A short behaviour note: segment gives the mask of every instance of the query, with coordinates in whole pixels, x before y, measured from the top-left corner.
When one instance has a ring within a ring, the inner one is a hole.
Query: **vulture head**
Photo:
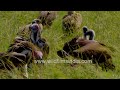
[[[75,11],[68,11],[68,15],[71,15],[75,13]]]
[[[40,34],[41,30],[38,24],[34,23],[35,24],[30,25],[29,29],[31,30],[30,38],[32,42],[32,43],[36,44],[41,37],[41,32]]]
[[[41,36],[39,32],[41,32],[41,29],[40,29],[38,24],[34,23],[36,24],[32,24],[30,27],[31,33],[30,38],[33,44],[37,46],[39,49],[40,47],[40,49],[43,53],[44,56],[47,56],[49,52],[49,48],[48,44],[47,44],[45,39],[43,38],[41,38]]]
[[[34,19],[32,22],[33,25],[35,23],[40,24],[41,23],[40,19]]]

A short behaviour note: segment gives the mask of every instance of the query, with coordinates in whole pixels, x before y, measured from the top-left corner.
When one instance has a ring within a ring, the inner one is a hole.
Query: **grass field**
[[[28,69],[29,78],[32,79],[116,79],[120,78],[120,41],[119,43],[120,37],[119,33],[120,29],[120,11],[80,11],[80,14],[81,12],[83,23],[82,21],[81,30],[76,35],[79,35],[82,36],[82,27],[85,26],[94,30],[96,34],[95,39],[113,48],[113,62],[116,67],[116,70],[114,71],[110,71],[106,72],[101,70],[101,68],[96,69],[94,65],[90,63],[85,64],[83,63],[80,64],[75,66],[76,67],[72,67],[68,64],[62,63],[50,63],[52,64],[45,63],[45,65],[33,65],[33,67]],[[39,15],[39,12],[37,11],[0,11],[0,52],[5,52],[8,48],[8,47],[14,38],[15,38],[19,28],[24,26],[30,22],[34,19]],[[75,36],[75,35],[73,35],[63,39],[60,37],[63,35],[62,30],[62,23],[61,25],[62,17],[67,13],[64,11],[60,11],[59,10],[57,19],[56,19],[51,27],[52,28],[46,29],[45,28],[42,34],[42,37],[46,38],[47,41],[50,47],[50,53],[48,57],[49,60],[57,60],[55,59],[61,60],[61,58],[57,56],[56,51],[60,49],[62,49],[63,44],[70,39]],[[0,78],[3,79],[22,79],[21,73],[20,71],[15,69],[11,72],[6,70],[0,70]]]

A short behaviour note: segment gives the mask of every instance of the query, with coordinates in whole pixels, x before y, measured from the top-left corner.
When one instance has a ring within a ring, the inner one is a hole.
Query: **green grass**
[[[115,64],[116,68],[116,70],[114,71],[107,71],[109,72],[102,71],[100,67],[97,70],[93,64],[82,64],[82,63],[73,67],[72,67],[68,64],[61,63],[61,64],[56,63],[41,65],[42,64],[37,65],[33,65],[31,69],[30,67],[28,70],[30,80],[31,79],[78,79],[116,79],[120,78],[120,41],[119,43],[120,37],[119,33],[120,25],[120,11],[80,11],[80,12],[82,16],[82,20],[83,20],[80,31],[76,35],[78,35],[82,36],[82,27],[85,26],[94,30],[96,34],[95,39],[111,47],[115,50],[113,53],[113,63]],[[39,15],[39,12],[37,11],[0,11],[0,52],[5,52],[12,41],[16,36],[16,32],[17,33],[19,28],[24,26],[29,23]],[[50,47],[50,53],[48,57],[49,60],[53,60],[57,59],[61,60],[61,58],[57,56],[57,55],[56,51],[62,49],[64,43],[74,37],[75,35],[71,36],[70,36],[67,38],[61,39],[62,34],[63,36],[61,23],[62,17],[67,13],[64,11],[59,11],[58,13],[58,17],[54,22],[50,29],[45,29],[42,34],[42,37],[46,38],[47,41]],[[0,70],[0,78],[3,79],[22,79],[21,72],[18,70],[13,70],[12,72],[5,70]]]

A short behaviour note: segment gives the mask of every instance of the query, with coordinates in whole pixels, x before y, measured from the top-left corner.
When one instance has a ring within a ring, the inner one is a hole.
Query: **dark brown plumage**
[[[31,63],[31,60],[33,60],[37,59],[35,60],[39,59],[37,60],[42,59],[42,52],[41,52],[39,47],[36,46],[32,43],[28,41],[20,40],[22,41],[19,40],[19,42],[17,42],[16,41],[17,41],[18,41],[18,38],[17,36],[17,38],[14,44],[11,44],[9,47],[8,51],[5,53],[1,53],[0,55],[3,56],[7,56],[11,55],[9,56],[13,55],[14,57],[14,52],[17,57],[17,53],[19,57],[19,53],[21,56],[23,53],[23,57],[25,54],[25,61],[23,58],[23,62],[24,60],[27,64],[29,61],[28,61],[29,59]],[[41,56],[39,56],[39,53],[41,53]],[[38,55],[37,53],[38,51]]]
[[[69,56],[69,52],[70,53],[74,52],[72,51],[78,49],[80,47],[77,42],[78,39],[80,38],[84,40],[88,38],[86,38],[87,36],[86,31],[87,33],[88,29],[85,25],[83,28],[83,32],[84,36],[83,38],[78,36],[77,36],[73,38],[69,41],[64,44],[63,49],[64,50],[61,50],[57,51],[58,56],[63,57],[61,58],[66,58],[64,57]],[[72,14],[74,12],[69,12],[67,13]],[[88,35],[89,35],[89,34],[88,33]]]
[[[37,56],[37,54],[38,50],[41,54],[42,52],[41,53],[40,48],[36,46],[32,43],[27,41],[21,41],[18,43],[16,43],[11,46],[10,47],[8,51],[7,52],[7,53],[14,52],[25,54],[27,59],[25,60],[27,60],[39,59],[37,60],[42,59],[42,56],[38,57],[40,56]],[[27,62],[29,61],[25,61]],[[30,58],[31,58],[32,59],[30,59]]]
[[[40,19],[43,26],[45,26],[50,27],[55,19],[57,18],[57,11],[40,11],[40,16],[38,16],[38,19]]]
[[[34,19],[31,24],[27,25],[19,34],[18,32],[18,37],[21,37],[23,39],[31,42],[38,46],[44,54],[44,56],[46,59],[49,53],[49,47],[46,41],[46,39],[41,37],[42,27],[40,23],[40,20],[38,19]],[[38,32],[34,32],[35,30],[31,30],[33,29],[38,29],[35,31],[37,31]],[[17,42],[20,40],[16,41]],[[13,43],[15,43],[14,41]]]
[[[112,62],[112,60],[111,51],[108,49],[110,48],[108,48],[104,45],[97,42],[95,42],[88,40],[82,40],[84,41],[78,40],[81,42],[78,42],[79,46],[80,46],[82,47],[78,49],[73,51],[72,54],[74,57],[83,59],[84,60],[88,60],[92,59],[93,63],[97,63],[98,65],[102,67],[102,69],[108,70],[106,69],[112,69],[112,71],[115,67]]]
[[[23,54],[15,52],[11,52],[9,53],[4,53],[4,54],[0,56],[0,69],[6,69],[10,70],[16,67],[21,67],[26,64],[26,56]]]
[[[94,40],[91,37],[95,37],[93,36],[91,36],[92,35],[94,35],[93,30],[89,30],[91,31],[87,31],[86,35],[87,33],[91,34],[90,36],[90,38],[88,38],[92,40],[88,40],[87,41],[86,37],[84,38],[78,37],[73,39],[67,43],[66,42],[63,48],[64,51],[61,50],[57,52],[60,57],[64,57],[70,55],[76,58],[80,58],[84,60],[93,60],[91,61],[95,64],[97,64],[102,67],[103,70],[107,70],[109,69],[114,70],[115,68],[114,63],[113,65],[112,58],[111,53],[112,53],[110,49],[108,48],[107,47],[107,46]]]
[[[63,32],[65,36],[68,35],[70,35],[72,33],[77,33],[80,29],[81,24],[82,22],[82,18],[81,14],[74,11],[68,11],[68,14],[63,17],[62,22],[62,26]]]
[[[16,37],[18,38],[14,40],[16,40],[14,44],[11,44],[7,52],[3,53],[0,54],[0,68],[2,69],[6,68],[6,69],[10,70],[16,67],[25,67],[23,68],[24,70],[22,71],[26,71],[24,73],[26,74],[24,75],[27,79],[28,78],[27,67],[27,65],[31,64],[29,63],[34,63],[34,60],[42,60],[43,58],[43,54],[40,50],[40,48],[39,48],[32,43],[28,41],[25,41],[21,39],[22,40],[17,40],[20,38]]]
[[[73,50],[75,50],[83,46],[86,44],[90,42],[96,42],[95,40],[91,40],[94,39],[95,34],[93,30],[88,30],[87,26],[85,26],[83,27],[83,34],[84,36],[83,37],[76,36],[76,37],[72,38],[71,40],[65,43],[63,47],[63,49],[64,50],[63,53],[67,52],[67,53],[72,53],[73,52]],[[82,42],[82,41],[87,40],[87,36],[89,36],[90,41],[88,40],[87,42]],[[79,42],[81,41],[82,42],[81,45],[78,44],[78,40]],[[63,54],[60,54],[60,51],[59,52],[58,55],[62,57],[61,55]],[[82,39],[80,40],[80,39]],[[59,54],[60,54],[60,55]],[[65,54],[66,55],[66,54]]]
[[[79,36],[76,36],[76,37],[72,39],[68,42],[65,43],[63,47],[63,50],[61,50],[57,51],[57,55],[61,57],[62,58],[67,58],[65,57],[70,55],[68,54],[70,54],[74,51],[72,50],[75,50],[79,48],[79,46],[76,41],[77,39],[78,41]]]
[[[30,34],[29,39],[30,37],[30,41],[26,41],[23,37],[16,37],[13,42],[9,47],[8,51],[5,53],[0,53],[0,64],[1,68],[5,67],[10,70],[12,68],[14,68],[14,66],[17,67],[24,66],[26,69],[25,68],[26,77],[28,76],[27,74],[27,66],[28,64],[33,62],[33,60],[39,60],[43,59],[44,56],[45,58],[46,41],[45,39],[41,39],[40,32],[41,29],[40,28],[38,24],[34,23],[29,27],[31,33]],[[48,51],[49,51],[49,49],[47,49]],[[47,52],[47,53],[48,54],[49,52]]]
[[[11,52],[16,52],[20,53],[25,49],[26,51],[26,49],[31,51],[34,50],[35,50],[35,47],[39,52],[40,50],[43,54],[44,55],[42,56],[47,58],[48,53],[49,55],[49,47],[47,43],[46,44],[46,39],[42,38],[41,39],[41,34],[40,33],[41,29],[38,24],[34,23],[33,24],[29,26],[30,32],[30,37],[29,35],[30,40],[28,41],[27,41],[22,37],[16,37],[11,45],[9,46],[8,53]]]

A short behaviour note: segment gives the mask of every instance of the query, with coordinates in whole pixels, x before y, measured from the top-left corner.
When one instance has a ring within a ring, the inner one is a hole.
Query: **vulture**
[[[30,32],[29,36],[29,40],[27,40],[21,36],[16,37],[13,43],[13,44],[10,45],[10,48],[12,47],[11,46],[15,44],[20,42],[21,41],[28,41],[32,43],[33,43],[33,45],[37,47],[42,51],[44,59],[46,59],[49,53],[49,45],[47,43],[46,39],[42,38],[41,35],[41,31],[42,31],[39,25],[40,24],[34,23],[30,25],[29,28]],[[10,50],[11,50],[11,49],[10,49]]]
[[[75,37],[69,41],[64,44],[63,49],[64,50],[61,50],[57,51],[57,55],[61,57],[62,58],[66,58],[66,56],[69,56],[73,51],[74,50],[78,49],[79,47],[79,46],[76,41],[78,40],[79,36],[77,36]]]
[[[85,27],[84,25],[83,30],[84,39],[87,39],[87,36],[89,36],[89,39],[87,40],[93,40],[96,41],[94,40],[95,34],[94,30],[89,29],[91,30],[89,30],[86,25]]]
[[[77,36],[71,39],[72,39],[64,44],[63,50],[62,50],[62,53],[61,53],[61,50],[57,52],[59,57],[60,56],[60,57],[65,57],[67,55],[68,56],[68,54],[67,53],[73,52],[73,50],[75,50],[78,49],[80,46],[78,45],[77,40],[80,38],[79,36]],[[89,30],[89,32],[88,32],[88,29],[87,26],[85,26],[83,27],[83,34],[84,34],[84,37],[83,38],[81,37],[82,39],[87,39],[87,37],[90,34],[91,30]],[[93,33],[94,35],[93,36],[95,36],[95,33]],[[64,54],[61,54],[64,53]],[[68,52],[66,53],[66,52]],[[87,32],[87,33],[86,33]],[[91,37],[90,38],[91,38]],[[63,55],[63,56],[62,56]]]
[[[81,14],[74,11],[68,11],[67,15],[65,15],[62,19],[62,26],[63,32],[65,36],[69,35],[73,33],[77,33],[79,30],[82,22],[82,18]]]
[[[57,18],[57,11],[40,11],[40,15],[38,16],[38,20],[39,18],[43,26],[45,26],[50,27],[55,19]]]
[[[84,34],[84,38],[78,37],[73,38],[72,40],[66,43],[65,44],[63,48],[63,50],[61,50],[57,51],[58,56],[62,57],[60,58],[65,58],[65,57],[70,55],[74,57],[75,58],[80,58],[84,60],[92,60],[92,63],[98,65],[103,69],[101,70],[106,70],[106,71],[110,69],[113,70],[115,69],[115,66],[112,61],[112,57],[111,53],[112,53],[111,51],[106,45],[95,40],[94,39],[95,32],[93,30],[89,30],[85,27],[83,30],[83,32],[85,32]],[[86,38],[87,35],[89,35],[89,40],[87,39]],[[86,31],[84,31],[85,29]]]
[[[24,67],[25,74],[24,76],[28,78],[27,68],[27,64],[28,65],[33,62],[35,61],[33,60],[40,60],[44,59],[49,52],[49,47],[45,40],[46,39],[41,39],[40,36],[40,28],[38,24],[34,23],[35,24],[30,25],[30,27],[29,27],[31,31],[30,36],[31,41],[28,41],[21,37],[17,37],[15,38],[13,43],[10,45],[8,50],[6,50],[8,51],[4,53],[0,53],[0,68],[5,68],[9,70],[10,70],[15,67],[20,67],[20,66]]]
[[[37,47],[32,43],[28,41],[24,41],[20,40],[22,41],[19,40],[19,42],[17,42],[14,44],[12,44],[6,53],[0,53],[0,68],[2,69],[6,68],[6,69],[10,70],[16,67],[22,67],[24,72],[23,72],[24,74],[23,75],[27,78],[28,78],[27,67],[29,64],[34,62],[34,60],[42,60],[43,54],[38,47]]]
[[[22,47],[24,45],[20,43],[23,43],[24,42],[25,43],[25,42],[28,42],[26,43],[27,45],[25,45],[29,47],[29,46],[32,48],[32,47],[37,47],[38,50],[40,50],[43,53],[43,58],[45,59],[45,58],[47,58],[48,55],[49,53],[49,45],[47,44],[46,39],[43,38],[41,38],[41,34],[40,33],[41,32],[41,28],[40,27],[39,24],[36,23],[34,23],[33,24],[29,26],[30,34],[29,38],[30,38],[30,41],[27,41],[26,39],[23,38],[23,37],[20,37],[18,36],[14,39],[13,43],[9,46],[9,48],[7,52],[13,52],[14,48],[13,47],[15,47],[16,45],[19,45],[21,47],[26,49],[27,47]],[[22,49],[17,49],[18,51],[20,51],[20,54]],[[30,43],[30,44],[27,44],[27,43]],[[33,46],[31,47],[31,46]]]
[[[40,19],[34,19],[31,24],[28,25],[17,34],[19,36],[17,37],[22,37],[24,39],[31,42],[36,45],[41,49],[44,54],[44,55],[47,59],[47,56],[49,52],[49,47],[47,43],[46,44],[46,39],[45,39],[41,37],[42,30],[43,28],[41,22],[40,24]]]
[[[30,25],[34,24],[35,23],[39,24],[40,29],[41,27],[41,31],[40,34],[42,32],[43,28],[42,24],[41,24],[39,19],[34,19],[31,23],[23,27],[18,30],[17,36],[21,37],[29,41],[30,37],[29,39],[30,33],[31,31],[29,29]]]
[[[29,27],[31,31],[30,38],[31,42],[38,47],[39,47],[43,54],[43,58],[46,59],[48,57],[49,51],[49,46],[46,40],[47,39],[41,38],[40,31],[42,30],[40,29],[38,24],[35,23],[33,24]]]

